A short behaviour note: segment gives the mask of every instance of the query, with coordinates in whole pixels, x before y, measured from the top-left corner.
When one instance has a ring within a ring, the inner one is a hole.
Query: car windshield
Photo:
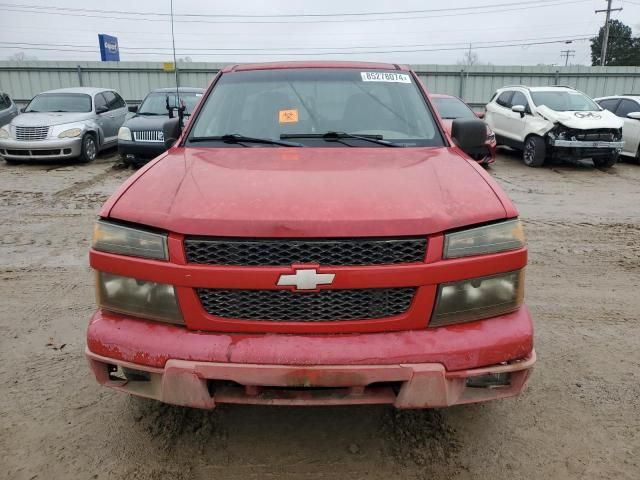
[[[443,146],[444,142],[435,124],[434,119],[412,77],[408,73],[389,71],[375,71],[346,68],[335,69],[301,68],[230,72],[222,75],[195,120],[187,141],[198,141],[198,146],[207,146],[206,139],[216,140],[225,135],[234,134],[250,137],[274,140],[292,138],[304,146],[337,147],[384,147],[386,143],[397,143],[403,146]],[[371,137],[386,142],[379,143],[335,134],[335,132]],[[228,146],[218,141],[209,146]],[[274,146],[269,144],[252,144],[251,146]]]
[[[533,102],[536,106],[545,106],[555,111],[599,111],[601,110],[595,102],[585,95],[579,92],[573,91],[533,91],[531,95]]]
[[[174,108],[180,103],[176,101],[177,98],[175,92],[170,93],[166,92],[156,92],[148,94],[137,112],[141,115],[169,115],[166,106],[168,97],[170,107]],[[202,94],[197,92],[180,92],[180,99],[184,101],[186,107],[185,114],[190,114],[193,110],[202,96]]]
[[[451,119],[468,118],[466,119],[476,118],[475,114],[464,102],[457,98],[449,97],[436,97],[432,99],[436,108],[443,119]]]
[[[46,93],[35,96],[25,109],[24,112],[92,112],[92,107],[91,96],[86,94],[62,93]]]

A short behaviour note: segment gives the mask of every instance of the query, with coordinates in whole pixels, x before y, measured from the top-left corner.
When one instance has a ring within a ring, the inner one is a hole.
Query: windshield
[[[352,69],[326,69],[308,68],[235,72],[223,74],[201,109],[187,140],[200,139],[199,146],[206,146],[201,140],[231,134],[274,140],[296,135],[295,141],[305,145],[330,146],[381,147],[375,143],[352,138],[338,142],[321,137],[326,132],[343,132],[359,135],[371,135],[389,142],[398,142],[406,146],[443,146],[444,142],[436,126],[432,115],[411,76],[406,73],[387,71],[375,72]],[[227,146],[218,142],[214,146]],[[306,133],[316,138],[304,137]]]
[[[536,106],[546,106],[555,111],[599,111],[601,110],[595,102],[585,95],[579,92],[573,91],[543,91],[537,92],[533,91],[531,95],[533,102]]]
[[[92,105],[91,96],[84,94],[62,93],[47,93],[38,95],[32,99],[24,111],[27,112],[92,112]]]
[[[432,99],[436,108],[443,119],[476,118],[475,113],[463,102],[459,98],[436,97]]]
[[[169,115],[166,106],[167,96],[169,99],[169,104],[171,108],[175,108],[180,103],[176,101],[176,93],[160,92],[154,92],[156,93],[151,93],[145,98],[138,111],[139,115]],[[193,110],[202,96],[202,93],[192,92],[180,92],[180,99],[183,99],[186,107],[185,114],[190,114]]]

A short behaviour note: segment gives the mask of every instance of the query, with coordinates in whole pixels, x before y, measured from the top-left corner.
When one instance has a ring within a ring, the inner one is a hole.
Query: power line
[[[174,17],[203,17],[226,18],[288,18],[323,17],[374,16],[404,14],[430,13],[434,13],[454,11],[471,11],[480,9],[497,8],[525,5],[530,5],[530,1],[521,1],[517,2],[513,2],[474,6],[431,9],[394,11],[374,12],[319,13],[301,14],[205,14],[201,13],[193,14],[174,14]],[[0,6],[19,8],[44,9],[51,10],[93,13],[115,14],[170,17],[171,13],[108,10],[75,8],[54,6],[50,7],[38,5],[0,3]],[[557,0],[540,0],[537,4],[552,3],[558,2]]]
[[[566,50],[562,50],[561,53],[561,57],[564,57],[565,59],[565,66],[567,66],[569,57],[575,57],[575,50],[568,49]]]
[[[480,40],[473,42],[466,41],[438,43],[422,44],[378,45],[351,46],[345,47],[334,46],[328,47],[297,47],[294,51],[319,50],[341,50],[366,49],[405,48],[468,45],[472,43],[474,46],[487,44],[484,48],[505,43],[552,40],[563,43],[591,38],[590,34],[575,35],[567,36],[539,37],[501,40],[487,41]],[[273,52],[281,50],[291,51],[291,46],[286,47],[252,48],[215,48],[217,49],[193,47],[186,48],[182,51],[203,51],[207,52],[228,51],[242,52],[243,51],[269,51]],[[36,46],[94,48],[94,45],[80,44],[62,44],[0,41],[0,44],[10,45],[14,45],[18,48],[23,45],[30,46]],[[159,46],[149,47],[126,47],[120,46],[120,50],[142,50],[157,51]]]
[[[550,3],[531,5],[529,1],[525,6],[487,10],[483,11],[462,11],[454,13],[427,15],[415,15],[404,17],[362,18],[351,19],[347,18],[298,21],[294,24],[362,22],[376,22],[404,20],[416,20],[468,15],[478,15],[535,9],[563,5],[582,3],[589,0],[556,1],[552,0],[545,0],[555,2]],[[142,17],[132,18],[124,16],[114,16],[96,15],[85,13],[77,13],[56,11],[51,9],[56,7],[46,7],[32,6],[42,10],[25,10],[21,4],[23,8],[11,7],[5,7],[5,11],[38,14],[84,17],[91,18],[136,21],[159,22],[167,22],[165,18],[154,18]],[[291,20],[224,20],[184,19],[182,20],[174,20],[178,23],[232,24],[292,24]],[[478,9],[487,9],[492,7],[479,5]],[[195,15],[200,18],[205,15]],[[41,9],[48,9],[47,11]]]
[[[268,51],[268,49],[252,51],[249,53],[254,56],[268,56],[281,55],[285,56],[342,55],[353,55],[372,54],[395,53],[434,52],[467,50],[469,46],[460,46],[458,47],[436,48],[428,48],[393,50],[349,51],[341,51],[331,50],[320,52],[301,52],[297,51],[287,52],[280,52]],[[75,47],[62,49],[47,46],[39,47],[31,46],[21,47],[13,45],[11,46],[2,46],[8,42],[0,42],[0,48],[5,49],[12,49],[35,50],[69,52],[74,52],[95,53],[97,50],[75,49]],[[565,43],[566,40],[554,40],[550,41],[546,41],[519,43],[473,46],[476,49],[519,47]],[[214,50],[207,52],[194,52],[185,49],[180,51],[181,54],[193,56],[238,56],[239,52],[220,53]],[[137,51],[127,52],[130,55],[170,55],[169,49],[167,52],[147,51],[141,52]],[[591,37],[575,38],[574,41],[591,39]],[[81,45],[77,47],[86,47]]]

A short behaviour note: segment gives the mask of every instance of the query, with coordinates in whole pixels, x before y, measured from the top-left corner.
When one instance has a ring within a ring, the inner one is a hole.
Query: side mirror
[[[457,119],[452,122],[451,134],[454,141],[457,146],[467,153],[472,153],[474,149],[483,147],[487,137],[487,127],[484,121],[473,119]]]
[[[484,119],[485,117],[485,112],[475,112],[476,117],[480,119]]]
[[[513,105],[511,109],[512,111],[520,114],[521,118],[524,117],[526,109],[527,108],[523,105]]]
[[[128,106],[128,111],[132,113],[137,113],[139,108],[139,106],[137,105],[132,105]]]
[[[636,112],[631,112],[627,114],[627,117],[631,119],[640,120],[640,111]]]
[[[96,114],[100,115],[101,114],[105,113],[109,110],[108,107],[104,106],[98,106],[100,107],[96,107]]]
[[[164,144],[167,149],[171,148],[180,136],[181,132],[180,122],[178,118],[172,118],[167,121],[163,124],[163,128]]]

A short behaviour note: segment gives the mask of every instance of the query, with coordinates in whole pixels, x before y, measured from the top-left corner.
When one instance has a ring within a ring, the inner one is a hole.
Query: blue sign
[[[112,36],[104,34],[98,34],[101,57],[101,61],[120,61],[118,41],[117,37]]]

